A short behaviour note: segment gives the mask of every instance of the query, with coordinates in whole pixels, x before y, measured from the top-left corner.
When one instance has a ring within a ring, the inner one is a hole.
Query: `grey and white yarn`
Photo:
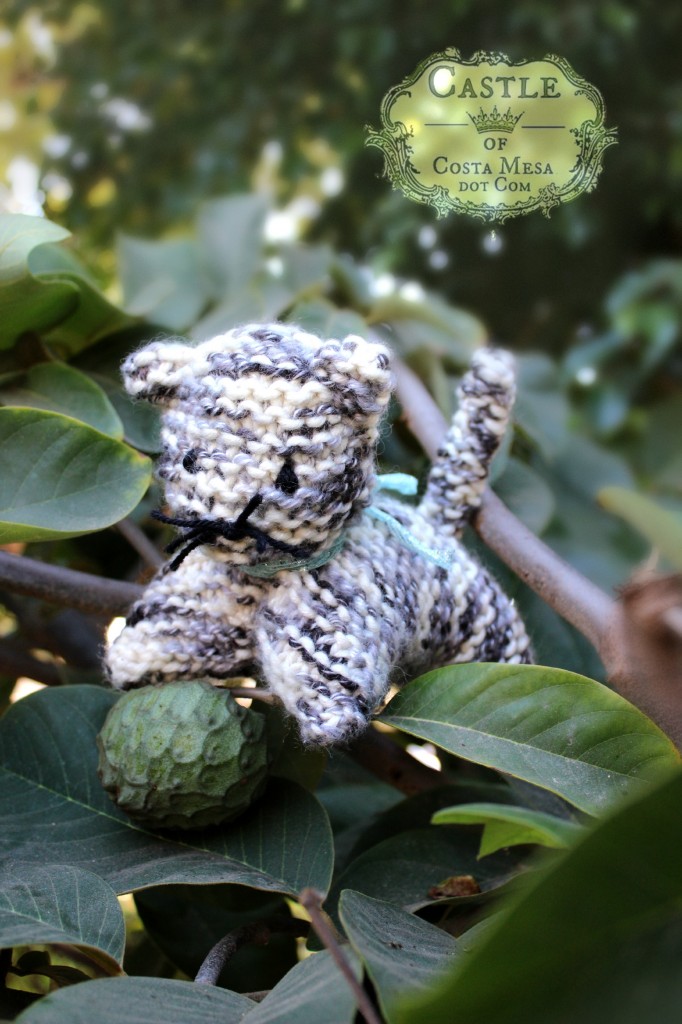
[[[513,604],[458,540],[464,527],[479,503],[491,460],[506,429],[514,397],[514,375],[510,356],[495,349],[479,349],[459,389],[459,408],[428,477],[424,498],[415,507],[376,492],[374,453],[380,420],[391,392],[390,353],[383,345],[354,336],[324,341],[290,324],[244,325],[196,347],[169,341],[154,342],[127,358],[122,370],[129,394],[162,405],[162,454],[157,469],[171,515],[159,517],[184,531],[174,545],[174,557],[153,579],[105,656],[112,685],[124,689],[179,679],[222,678],[253,673],[265,680],[298,723],[303,740],[320,745],[343,741],[362,728],[393,682],[446,663],[480,661],[522,663],[530,661],[529,639]],[[407,545],[386,522],[364,512],[372,501],[410,531],[416,543]],[[306,569],[275,571],[270,578],[254,575],[262,566],[293,558],[305,559]],[[424,549],[448,550],[450,568],[444,568],[423,554]]]

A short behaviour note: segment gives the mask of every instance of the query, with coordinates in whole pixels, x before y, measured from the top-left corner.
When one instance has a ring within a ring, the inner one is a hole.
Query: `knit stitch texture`
[[[526,630],[512,602],[460,542],[461,533],[480,503],[492,458],[506,430],[515,394],[512,357],[500,350],[479,348],[458,390],[458,410],[429,474],[423,499],[415,507],[375,491],[375,453],[380,419],[391,393],[390,350],[356,336],[324,341],[291,324],[242,326],[195,347],[172,341],[155,341],[127,358],[122,373],[129,394],[162,405],[162,454],[157,467],[171,515],[159,517],[183,531],[172,546],[174,558],[161,569],[130,612],[125,628],[106,653],[106,669],[113,686],[124,689],[182,679],[215,678],[257,674],[278,695],[306,742],[323,745],[347,740],[364,726],[390,687],[427,669],[452,662],[492,661],[516,664],[531,661]],[[333,547],[332,557],[315,568],[277,571],[270,579],[248,574],[249,566],[325,555]],[[386,521],[364,513],[372,502],[408,530],[416,543],[405,544]],[[447,550],[452,559],[449,569],[435,563],[419,549]]]

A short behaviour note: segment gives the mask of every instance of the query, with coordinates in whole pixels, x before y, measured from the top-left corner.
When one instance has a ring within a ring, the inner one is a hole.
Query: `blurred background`
[[[153,454],[153,429],[116,389],[121,355],[156,330],[204,338],[243,320],[286,316],[319,331],[381,331],[425,381],[446,414],[451,412],[453,387],[474,346],[491,337],[512,347],[519,357],[520,389],[514,437],[496,464],[496,488],[520,518],[595,581],[611,591],[644,564],[682,568],[682,79],[679,73],[682,7],[672,0],[566,0],[560,5],[547,0],[436,0],[427,6],[393,0],[290,0],[278,4],[256,0],[85,2],[6,0],[0,34],[0,209],[45,217],[73,232],[67,243],[36,248],[27,271],[80,288],[82,317],[42,332],[42,344],[96,381],[116,405],[129,442]],[[381,98],[429,55],[451,45],[468,57],[478,49],[499,50],[516,60],[558,53],[600,90],[620,141],[606,151],[598,188],[544,217],[539,212],[507,222],[498,230],[455,214],[443,219],[390,188],[379,151],[364,145],[365,125],[378,127]],[[540,660],[599,675],[593,651],[517,581],[509,579],[534,624]],[[107,575],[134,576],[138,567],[123,539],[102,534],[35,546],[34,554]],[[422,472],[426,462],[393,409],[394,427],[381,448],[384,467]],[[149,498],[133,515],[149,534]]]
[[[483,317],[495,334],[516,346],[562,349],[604,327],[603,298],[620,276],[652,257],[679,255],[682,238],[682,83],[679,72],[682,12],[675,0],[607,0],[596,5],[585,0],[517,0],[513,3],[437,0],[428,7],[394,0],[291,0],[276,4],[259,0],[214,0],[206,4],[45,0],[39,4],[10,0],[0,42],[0,174],[5,208],[27,212],[41,210],[76,233],[86,257],[103,279],[114,275],[113,245],[117,230],[153,237],[186,227],[204,198],[254,189],[270,194],[285,215],[271,221],[270,234],[323,239],[383,271],[416,278]],[[560,53],[605,95],[608,125],[619,127],[619,144],[607,152],[597,191],[557,210],[549,221],[537,214],[507,222],[494,241],[481,224],[456,215],[442,220],[393,191],[382,175],[382,154],[364,146],[364,125],[378,126],[381,98],[425,57],[452,44],[468,57],[477,49],[500,50],[517,59]]]

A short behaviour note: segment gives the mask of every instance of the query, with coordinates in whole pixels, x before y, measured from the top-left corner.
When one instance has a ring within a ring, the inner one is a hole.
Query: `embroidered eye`
[[[185,455],[182,461],[182,465],[185,470],[190,473],[195,473],[198,471],[197,460],[198,452],[194,449],[190,449]]]
[[[289,495],[295,493],[299,486],[299,482],[291,461],[286,461],[280,470],[275,481],[275,486],[284,493]]]

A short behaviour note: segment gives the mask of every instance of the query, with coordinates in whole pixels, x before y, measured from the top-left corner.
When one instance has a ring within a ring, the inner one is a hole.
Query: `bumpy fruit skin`
[[[98,771],[102,784],[117,805],[133,818],[155,828],[196,829],[230,820],[244,811],[263,790],[267,773],[267,753],[264,717],[236,703],[229,693],[202,681],[172,683],[159,687],[146,687],[127,693],[112,708],[97,739],[100,754]]]

